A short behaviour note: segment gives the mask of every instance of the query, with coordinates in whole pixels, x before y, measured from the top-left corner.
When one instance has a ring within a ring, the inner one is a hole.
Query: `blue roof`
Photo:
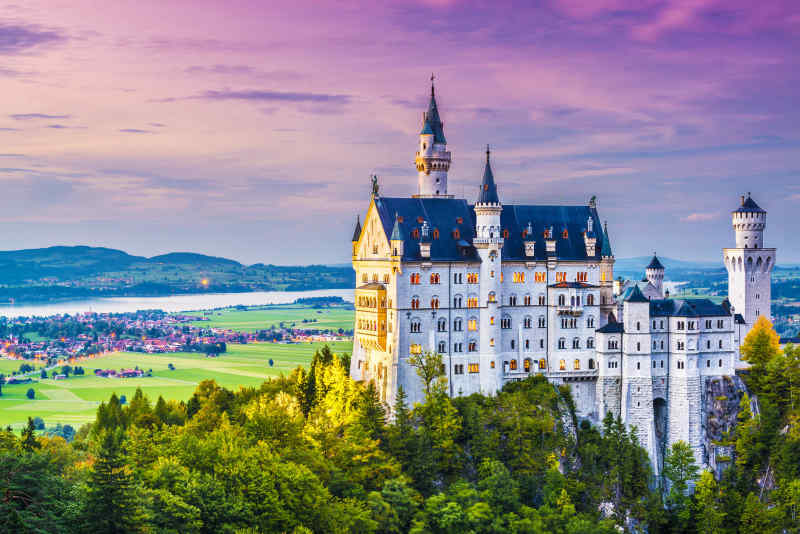
[[[632,285],[632,288],[630,292],[624,300],[624,302],[642,303],[646,303],[650,301],[643,295],[638,285]]]
[[[607,228],[607,222],[603,227],[603,235],[599,237],[602,239],[601,254],[602,257],[609,257],[613,256],[610,241],[610,239]],[[596,209],[595,212],[596,217]]]
[[[362,229],[360,223],[360,217],[357,217],[357,222],[354,229],[354,232],[352,240],[353,242],[357,242],[360,238],[361,233]]]
[[[399,216],[395,213],[395,221],[390,239],[390,240],[395,241],[400,240],[398,241],[403,241],[403,234],[399,222]]]
[[[664,270],[663,266],[655,254],[654,255],[650,263],[647,267],[647,269],[657,269]]]
[[[766,213],[766,211],[759,207],[756,203],[751,197],[749,193],[746,199],[743,198],[742,204],[738,209],[734,210],[734,213],[738,212],[743,213]]]
[[[375,205],[389,240],[394,230],[397,214],[402,219],[397,225],[404,241],[403,260],[419,260],[419,239],[413,238],[413,230],[421,228],[422,224],[419,220],[427,221],[431,231],[438,230],[439,237],[431,241],[431,261],[480,261],[472,244],[475,234],[475,220],[474,207],[462,199],[442,198],[411,198],[375,197]],[[586,206],[551,206],[505,205],[501,213],[501,228],[508,231],[502,250],[503,261],[547,260],[547,255],[543,235],[546,228],[553,227],[553,236],[556,242],[556,258],[564,260],[578,260],[599,259],[597,252],[591,257],[587,256],[583,236],[589,216],[593,218],[595,228],[601,227],[595,210]],[[522,234],[531,221],[532,235],[535,241],[533,258],[525,255],[525,239]],[[606,239],[605,233],[600,233],[597,239]]]
[[[596,332],[609,334],[612,333],[623,333],[624,329],[622,323],[614,321],[610,321],[606,325],[600,328],[596,329]]]
[[[730,312],[722,304],[716,304],[708,299],[655,299],[650,301],[650,316],[702,317],[708,317],[729,316]]]
[[[487,145],[486,156],[486,161],[485,168],[480,187],[477,204],[498,204],[500,203],[490,163],[490,151]]]
[[[443,124],[440,118],[433,85],[432,84],[429,106],[425,116],[423,127],[421,134],[434,134],[434,143],[446,144],[446,139],[443,132]]]

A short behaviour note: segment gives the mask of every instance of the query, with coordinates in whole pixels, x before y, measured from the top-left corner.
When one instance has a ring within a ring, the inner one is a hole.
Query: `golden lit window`
[[[410,353],[413,354],[420,354],[422,350],[420,344],[412,344],[410,347]]]
[[[581,367],[579,359],[575,359],[574,362],[574,370],[580,370]]]
[[[507,239],[509,236],[509,231],[506,229],[504,229],[502,233],[503,238]]]
[[[561,359],[559,363],[559,369],[563,371],[566,367],[566,363],[565,360]]]
[[[470,308],[477,308],[478,306],[478,299],[473,297],[474,298],[468,298],[467,301],[467,307]]]
[[[586,282],[588,279],[588,273],[586,272],[580,272],[576,273],[576,280],[579,282]]]
[[[524,362],[524,368],[525,372],[530,372],[531,368],[531,360],[529,359],[525,359]]]
[[[439,230],[435,228],[432,233],[432,236],[434,240],[438,240],[439,238]]]
[[[460,232],[458,229],[454,229],[452,233],[454,239],[460,239]]]
[[[556,282],[566,282],[567,278],[567,273],[565,272],[557,272],[556,275]]]
[[[479,364],[477,363],[471,363],[469,364],[468,365],[468,372],[471,373],[479,373]]]
[[[537,272],[535,273],[534,274],[534,278],[535,282],[539,283],[543,283],[546,282],[546,273],[544,272]]]
[[[513,359],[509,362],[509,366],[510,370],[516,370],[517,368],[517,360]]]
[[[475,319],[470,319],[468,322],[468,330],[473,331],[477,330],[477,320]]]
[[[495,368],[495,363],[496,362],[492,361],[490,363],[490,368],[493,369]]]
[[[546,360],[542,358],[543,359],[539,359],[538,365],[539,369],[546,369]]]
[[[523,272],[514,272],[513,275],[512,279],[514,283],[525,283],[525,273]]]
[[[467,273],[467,283],[473,284],[477,284],[479,279],[478,274],[479,273]]]
[[[418,228],[416,228],[412,230],[412,238],[417,239],[419,239],[420,233]]]
[[[489,343],[492,348],[495,344],[494,338],[490,338],[490,343]]]

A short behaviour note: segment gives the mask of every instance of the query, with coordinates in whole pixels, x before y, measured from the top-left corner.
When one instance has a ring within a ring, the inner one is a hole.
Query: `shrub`
[[[27,398],[30,399],[34,399],[35,397],[35,392],[33,388],[29,388],[26,393]]]
[[[44,430],[45,426],[45,424],[42,418],[37,416],[33,420],[34,424],[34,428],[37,430]]]

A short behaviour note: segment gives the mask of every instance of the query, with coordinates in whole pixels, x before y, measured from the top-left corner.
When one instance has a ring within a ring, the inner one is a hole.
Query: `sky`
[[[303,2],[224,0],[31,0],[0,4],[0,250],[77,244],[118,248],[145,257],[173,251],[193,251],[256,264],[348,263],[353,223],[369,206],[371,173],[378,174],[384,196],[408,196],[416,192],[415,151],[432,72],[452,161],[448,192],[474,202],[488,142],[501,200],[507,203],[582,204],[596,194],[601,219],[607,219],[616,257],[644,256],[651,253],[688,260],[717,261],[723,247],[735,245],[729,215],[747,191],[769,212],[765,245],[778,247],[778,262],[800,262],[798,213],[800,205],[800,2],[779,0],[563,0],[507,2],[442,0]]]

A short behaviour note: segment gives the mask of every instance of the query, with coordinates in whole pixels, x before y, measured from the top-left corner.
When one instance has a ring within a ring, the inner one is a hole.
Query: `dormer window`
[[[432,233],[432,236],[434,240],[438,240],[439,238],[439,230],[435,228]]]
[[[460,239],[460,232],[457,228],[453,230],[452,234],[454,239]]]
[[[562,233],[562,238],[564,239],[568,239],[568,230],[565,228]]]
[[[505,228],[502,232],[502,235],[504,239],[507,239],[509,236],[509,231],[506,229]]]
[[[418,228],[414,228],[412,231],[412,237],[415,239],[419,239],[420,235],[419,229]]]
[[[463,218],[461,217],[457,217],[456,220],[457,224],[463,224]]]
[[[418,216],[417,221],[417,222],[421,224],[424,220],[422,216]]]

